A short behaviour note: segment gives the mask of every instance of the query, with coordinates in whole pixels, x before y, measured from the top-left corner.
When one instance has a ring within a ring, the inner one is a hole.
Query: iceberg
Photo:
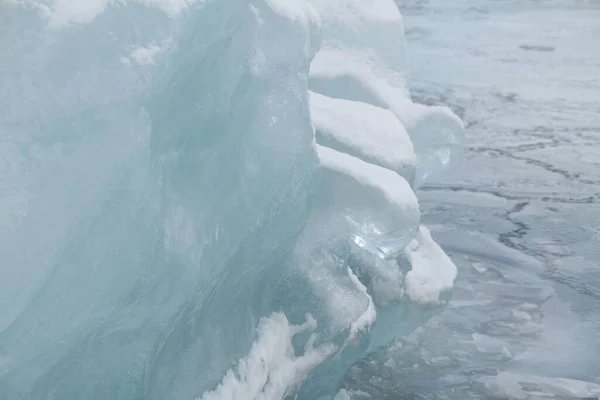
[[[408,96],[406,55],[401,15],[392,1],[326,0],[8,0],[0,4],[0,90],[0,167],[0,399],[149,399],[332,399],[346,370],[362,357],[423,323],[447,301],[457,269],[421,223],[416,187],[460,157],[463,123],[446,108],[414,104]]]

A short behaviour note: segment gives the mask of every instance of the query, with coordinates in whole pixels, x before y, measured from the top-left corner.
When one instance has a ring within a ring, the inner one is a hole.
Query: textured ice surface
[[[416,105],[408,98],[402,18],[392,1],[378,0],[369,5],[354,0],[223,0],[217,1],[147,0],[143,1],[13,0],[0,4],[0,77],[0,152],[2,156],[0,238],[0,399],[280,399],[290,396],[309,400],[333,397],[347,368],[370,352],[422,324],[447,297],[457,270],[420,224],[419,204],[412,188],[455,158],[463,130],[459,119],[446,108]]]
[[[451,267],[443,267],[454,264],[438,245],[434,242],[428,229],[422,226],[419,232],[410,244],[405,251],[406,256],[412,267],[405,277],[405,292],[408,298],[415,302],[434,305],[438,304],[443,300],[439,297],[444,293],[452,289],[456,275],[456,269]]]
[[[412,140],[414,150],[418,157],[414,179],[414,184],[418,186],[426,179],[452,163],[460,154],[463,131],[462,121],[446,107],[417,105],[410,100],[406,86],[407,74],[407,61],[402,20],[401,15],[392,2],[385,0],[377,0],[367,5],[359,0],[314,0],[313,4],[321,16],[323,23],[323,44],[311,65],[310,88],[329,97],[360,101],[390,110],[403,125]]]
[[[600,380],[600,249],[598,245],[600,217],[598,156],[600,133],[598,126],[600,82],[600,52],[596,50],[600,29],[600,8],[598,2],[559,0],[496,1],[492,0],[399,0],[404,19],[411,65],[411,97],[431,104],[449,104],[467,125],[466,162],[450,173],[425,183],[418,194],[423,221],[446,252],[450,254],[459,271],[452,296],[445,310],[395,344],[352,367],[345,379],[341,399],[487,400],[492,399],[597,399]],[[544,46],[555,48],[551,51],[530,50]]]
[[[365,103],[332,98],[315,93],[311,93],[311,116],[316,130],[317,140],[322,144],[378,165],[396,172],[407,180],[412,181],[414,176],[416,160],[412,143],[401,122],[388,110]]]

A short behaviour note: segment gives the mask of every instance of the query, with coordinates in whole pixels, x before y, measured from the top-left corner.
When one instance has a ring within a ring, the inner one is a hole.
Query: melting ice
[[[410,102],[406,85],[406,56],[401,16],[392,1],[328,0],[131,0],[11,0],[0,4],[0,90],[1,175],[0,180],[0,397],[4,399],[234,399],[333,398],[346,369],[368,353],[422,324],[446,301],[457,271],[454,265],[420,223],[420,211],[414,188],[458,157],[463,129],[461,121],[445,107],[428,107]]]

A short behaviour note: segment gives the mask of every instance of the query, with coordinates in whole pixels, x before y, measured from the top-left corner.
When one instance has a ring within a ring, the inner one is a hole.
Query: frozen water
[[[311,64],[310,83],[311,89],[329,97],[360,101],[389,110],[396,116],[410,136],[418,159],[413,184],[417,186],[455,161],[461,155],[463,128],[461,120],[446,107],[421,105],[411,102],[406,85],[407,73],[407,64],[402,17],[391,1],[381,0],[370,2],[367,8],[361,0],[314,0],[313,4],[323,20],[322,47]]]
[[[459,268],[451,299],[443,312],[395,344],[352,367],[344,381],[340,399],[425,399],[429,400],[506,399],[598,399],[600,379],[600,251],[598,231],[600,213],[598,191],[600,180],[598,159],[600,132],[598,128],[600,81],[600,54],[598,47],[600,9],[597,2],[558,0],[505,1],[483,0],[398,0],[403,15],[411,64],[411,97],[427,104],[447,104],[466,121],[465,162],[442,177],[428,181],[418,192],[423,221]]]
[[[405,20],[391,1],[329,0],[0,0],[0,327],[0,398],[5,399],[308,399],[590,399],[600,397],[598,205],[599,8],[595,3],[566,1],[410,0],[399,2]],[[468,128],[467,166],[439,179],[438,172],[461,157],[463,123],[444,104],[464,119]],[[445,312],[430,319],[447,303]]]
[[[377,0],[368,5],[357,0],[198,0],[13,0],[0,2],[0,148],[2,170],[0,180],[0,399],[169,399],[278,400],[289,397],[309,400],[334,397],[347,370],[361,358],[425,322],[446,303],[457,269],[421,224],[421,212],[414,189],[460,156],[463,124],[447,107],[414,104],[406,87],[406,59],[402,19],[392,0]]]
[[[396,172],[408,181],[412,181],[414,177],[416,162],[413,146],[404,127],[391,111],[364,103],[332,98],[315,93],[310,95],[311,107],[311,115],[316,131],[317,139],[320,143],[329,147],[360,158],[370,163],[378,165]]]

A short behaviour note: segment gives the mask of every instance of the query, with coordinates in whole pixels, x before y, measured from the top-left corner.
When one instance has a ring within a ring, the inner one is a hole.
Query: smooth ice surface
[[[146,399],[264,400],[333,398],[349,368],[368,354],[424,323],[442,304],[454,280],[454,266],[420,224],[421,214],[414,188],[457,156],[463,125],[447,108],[414,105],[405,86],[406,58],[401,15],[392,1],[378,0],[366,7],[364,1],[246,0],[193,1],[189,0],[15,0],[0,3],[0,203],[0,399]]]

